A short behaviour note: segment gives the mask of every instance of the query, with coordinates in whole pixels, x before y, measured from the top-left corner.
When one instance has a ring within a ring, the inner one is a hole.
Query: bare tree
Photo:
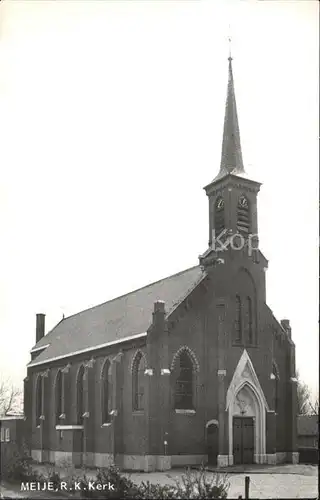
[[[317,397],[316,400],[314,402],[310,401],[310,413],[314,415],[319,415],[319,400]]]
[[[9,379],[5,379],[1,377],[0,380],[0,416],[4,416],[9,413],[16,412],[22,412],[22,391],[11,383]]]
[[[318,399],[313,401],[312,397],[311,392],[307,384],[302,381],[298,372],[296,376],[298,381],[297,386],[298,410],[298,414],[303,415],[318,414],[319,410],[319,403]]]

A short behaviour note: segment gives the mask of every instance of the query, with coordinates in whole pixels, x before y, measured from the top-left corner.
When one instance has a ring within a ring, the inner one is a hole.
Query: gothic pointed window
[[[102,423],[104,424],[109,423],[111,419],[110,416],[110,412],[112,409],[112,395],[111,372],[111,364],[109,360],[107,360],[104,365],[101,376],[101,405]]]
[[[236,312],[235,327],[235,338],[236,342],[241,342],[242,338],[242,318],[241,303],[241,299],[239,295],[237,295],[236,298],[236,309],[235,314]]]
[[[238,202],[237,213],[237,228],[239,232],[245,236],[245,235],[249,235],[250,231],[250,208],[248,199],[243,195],[239,198]]]
[[[55,392],[55,416],[56,422],[58,425],[60,417],[63,412],[63,406],[62,402],[63,394],[63,374],[61,370],[58,370],[57,377],[56,375]]]
[[[225,224],[224,217],[225,217],[224,210],[224,201],[222,197],[218,197],[215,203],[214,218],[214,228],[216,237],[221,233],[222,233],[225,228]]]
[[[177,369],[175,384],[175,409],[183,409],[187,410],[193,409],[193,364],[191,359],[187,351],[182,351],[177,362],[176,371]]]
[[[142,353],[138,352],[134,360],[132,370],[132,384],[133,406],[133,411],[143,411],[145,408],[145,372],[146,368],[145,359]]]
[[[84,377],[85,373],[83,365],[82,365],[78,371],[77,382],[76,392],[77,396],[77,424],[81,425],[82,423],[83,425],[83,415],[85,412],[85,408],[84,387]]]
[[[35,401],[36,409],[35,407],[36,426],[39,426],[41,421],[42,412],[43,406],[43,393],[42,386],[43,380],[40,374],[37,378],[36,382]]]

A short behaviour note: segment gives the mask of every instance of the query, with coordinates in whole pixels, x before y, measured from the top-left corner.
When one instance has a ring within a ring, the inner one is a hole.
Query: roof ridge
[[[158,280],[136,289],[129,292],[113,298],[104,302],[88,308],[82,310],[69,316],[67,316],[60,321],[51,331],[53,331],[61,322],[88,311],[102,306],[124,297],[128,296],[146,288],[150,287],[167,279],[175,277],[186,272],[201,267],[198,265],[196,265],[191,267],[177,273],[168,276]]]

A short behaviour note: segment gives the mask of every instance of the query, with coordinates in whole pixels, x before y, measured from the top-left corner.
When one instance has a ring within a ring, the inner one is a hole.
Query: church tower
[[[232,56],[229,56],[228,84],[224,124],[220,169],[213,181],[204,188],[209,200],[209,249],[215,248],[214,243],[219,236],[223,241],[228,237],[233,237],[233,241],[240,240],[245,241],[249,238],[253,238],[256,242],[254,247],[257,248],[258,231],[257,216],[257,196],[261,184],[248,178],[244,168],[242,154],[233,76],[232,65]]]

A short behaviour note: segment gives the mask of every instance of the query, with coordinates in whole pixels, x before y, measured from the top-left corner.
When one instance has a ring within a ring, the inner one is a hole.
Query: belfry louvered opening
[[[214,227],[216,235],[218,235],[224,231],[225,227],[225,222],[224,205],[224,201],[222,197],[218,197],[215,203],[214,222]]]
[[[244,196],[240,196],[238,203],[237,212],[237,227],[238,231],[244,235],[246,235],[250,234],[251,230],[250,229],[250,208],[248,199]]]

